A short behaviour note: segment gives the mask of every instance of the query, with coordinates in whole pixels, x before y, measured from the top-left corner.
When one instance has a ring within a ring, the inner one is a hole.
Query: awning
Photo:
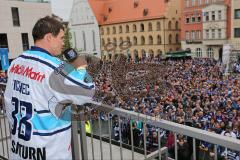
[[[165,57],[166,56],[168,58],[174,58],[183,57],[187,57],[192,56],[191,51],[189,50],[185,50],[187,51],[182,51],[170,52],[166,53]]]

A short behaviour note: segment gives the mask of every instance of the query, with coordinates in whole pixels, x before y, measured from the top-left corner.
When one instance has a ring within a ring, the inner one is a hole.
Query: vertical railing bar
[[[9,157],[8,143],[8,141],[7,137],[8,137],[7,133],[6,122],[5,117],[3,120],[5,129],[6,143],[7,149],[6,147],[7,151],[7,157]]]
[[[111,136],[112,130],[112,118],[110,118],[110,114],[108,114],[108,118],[109,132],[109,141],[110,155],[110,160],[112,160],[112,138],[111,140],[112,134]]]
[[[99,132],[100,144],[100,148],[101,160],[103,160],[102,146],[102,138],[101,133],[102,135],[101,130],[101,120],[100,115],[99,113],[98,118]]]
[[[193,138],[193,160],[196,160],[196,140],[197,139]]]
[[[143,126],[143,131],[144,145],[144,157],[146,158],[147,157],[146,144],[146,132],[145,134],[146,130],[146,121],[145,119]]]
[[[2,143],[3,152],[3,156],[5,156],[4,142],[3,131],[2,132],[3,128],[1,124],[2,122],[0,117],[0,129],[1,133],[0,131],[1,135],[0,137],[2,137],[3,138],[1,143]],[[4,115],[3,118],[5,118]]]
[[[122,149],[122,139],[121,128],[120,115],[118,117],[119,130],[119,134],[120,146],[120,156],[121,160],[123,160]]]
[[[217,160],[218,159],[217,152],[217,145],[215,143],[214,148],[214,160]]]
[[[174,139],[175,147],[175,160],[178,160],[178,152],[177,147],[178,149],[177,144],[177,133],[175,131],[174,135]]]
[[[133,126],[132,121],[130,116],[130,132],[131,136],[130,134],[131,138],[131,144],[132,156],[132,160],[134,160],[134,145],[133,142],[134,144],[133,139],[133,131],[132,124]],[[134,122],[134,121],[133,120],[133,122]]]
[[[91,140],[92,154],[92,156],[93,160],[95,159],[94,152],[94,146],[93,142],[94,144],[93,139],[93,130],[92,126],[93,122],[92,124],[92,119],[91,116],[89,121],[90,123],[90,128]]]
[[[162,159],[161,155],[162,157],[161,145],[161,141],[160,128],[158,128],[158,150],[159,158],[157,159],[161,160]]]

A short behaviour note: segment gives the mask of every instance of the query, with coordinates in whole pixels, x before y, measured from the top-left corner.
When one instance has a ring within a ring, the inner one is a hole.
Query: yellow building
[[[114,59],[118,54],[122,53],[126,55],[131,56],[132,59],[146,57],[146,56],[153,57],[169,52],[172,52],[180,50],[180,23],[181,19],[180,0],[118,0],[120,1],[107,0],[96,3],[96,0],[90,0],[90,4],[92,8],[100,26],[101,46],[102,58],[107,59]],[[125,45],[127,42],[131,42],[131,47],[120,47],[123,41]]]

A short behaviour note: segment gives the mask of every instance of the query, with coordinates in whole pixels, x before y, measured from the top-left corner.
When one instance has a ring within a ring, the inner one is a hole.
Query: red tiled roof
[[[167,6],[167,3],[165,3],[165,0],[89,0],[89,3],[96,17],[99,24],[101,25],[105,24],[109,24],[125,22],[140,20],[146,19],[150,19],[163,17]],[[138,4],[138,6],[134,8],[134,2]],[[148,14],[144,16],[144,9],[147,13]]]

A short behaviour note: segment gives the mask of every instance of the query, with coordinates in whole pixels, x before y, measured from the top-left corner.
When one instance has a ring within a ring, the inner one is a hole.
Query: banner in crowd
[[[6,48],[0,48],[0,52],[1,66],[3,71],[7,70],[9,66],[8,51],[8,49]]]

